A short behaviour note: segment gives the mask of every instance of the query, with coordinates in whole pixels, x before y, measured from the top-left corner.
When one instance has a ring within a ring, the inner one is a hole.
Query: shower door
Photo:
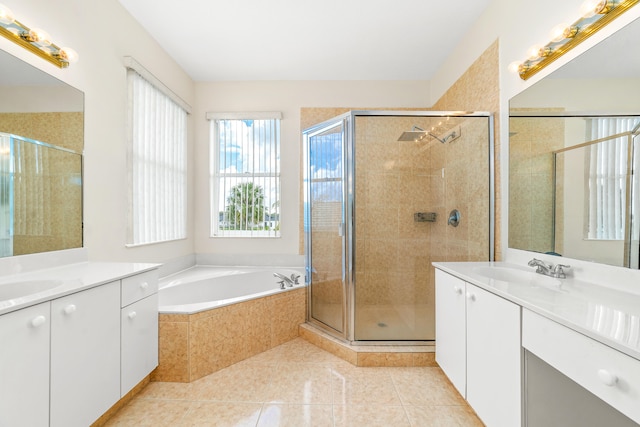
[[[317,126],[305,132],[305,200],[306,272],[307,281],[310,285],[309,310],[309,318],[315,324],[330,329],[333,333],[343,337],[346,337],[345,282],[345,165],[343,161],[345,149],[345,137],[348,118],[337,118],[337,120]]]

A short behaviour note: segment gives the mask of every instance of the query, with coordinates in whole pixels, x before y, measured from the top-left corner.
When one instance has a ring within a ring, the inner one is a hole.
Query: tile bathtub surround
[[[222,426],[361,426],[448,426],[483,426],[481,422],[438,367],[382,368],[356,367],[300,338],[288,342],[190,383],[152,382],[134,399],[108,422],[107,426],[189,426],[193,425]]]
[[[305,321],[306,311],[306,288],[302,287],[291,291],[189,315],[184,314],[161,314],[159,318],[159,365],[152,375],[152,381],[175,382],[190,382],[298,337],[298,325]]]

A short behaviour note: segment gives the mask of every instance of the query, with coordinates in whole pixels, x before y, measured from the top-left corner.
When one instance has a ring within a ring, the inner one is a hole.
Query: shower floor
[[[355,340],[360,341],[398,341],[421,340],[435,340],[435,320],[432,308],[425,304],[401,305],[383,304],[377,305],[359,306],[356,311],[355,326]],[[341,325],[342,308],[341,304],[313,304],[313,317],[335,327]]]

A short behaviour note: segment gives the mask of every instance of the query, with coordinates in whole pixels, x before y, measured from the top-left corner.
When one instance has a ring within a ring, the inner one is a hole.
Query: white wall
[[[301,144],[300,111],[301,107],[331,107],[364,108],[382,107],[395,108],[424,108],[431,105],[428,85],[428,81],[263,81],[259,82],[235,82],[197,83],[196,88],[195,124],[196,128],[196,184],[195,188],[196,234],[195,251],[199,254],[221,254],[293,255],[299,252],[300,226],[299,221],[301,162]],[[225,112],[230,111],[280,111],[284,114],[281,126],[282,224],[280,239],[255,239],[211,238],[209,215],[209,123],[205,118],[205,112]]]
[[[128,14],[116,0],[87,1],[81,0],[3,0],[21,22],[31,27],[40,27],[48,31],[56,44],[71,47],[79,53],[80,60],[67,69],[61,70],[4,38],[0,38],[0,48],[51,74],[85,93],[85,132],[84,195],[85,245],[91,260],[134,261],[160,262],[193,253],[193,210],[189,215],[189,238],[183,241],[126,249],[128,196],[126,112],[127,108],[126,74],[122,57],[128,55],[135,58],[188,103],[194,104],[194,85],[190,78],[184,73]],[[189,133],[192,142],[194,117],[191,117]],[[190,158],[193,159],[193,142],[190,146]],[[189,198],[192,207],[193,196],[191,191]]]

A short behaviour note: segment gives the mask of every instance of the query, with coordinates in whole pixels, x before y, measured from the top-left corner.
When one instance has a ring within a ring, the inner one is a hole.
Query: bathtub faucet
[[[278,282],[280,285],[280,289],[285,289],[285,282],[288,287],[293,287],[294,285],[294,280],[282,274],[275,272],[274,271],[273,276],[282,280]]]

